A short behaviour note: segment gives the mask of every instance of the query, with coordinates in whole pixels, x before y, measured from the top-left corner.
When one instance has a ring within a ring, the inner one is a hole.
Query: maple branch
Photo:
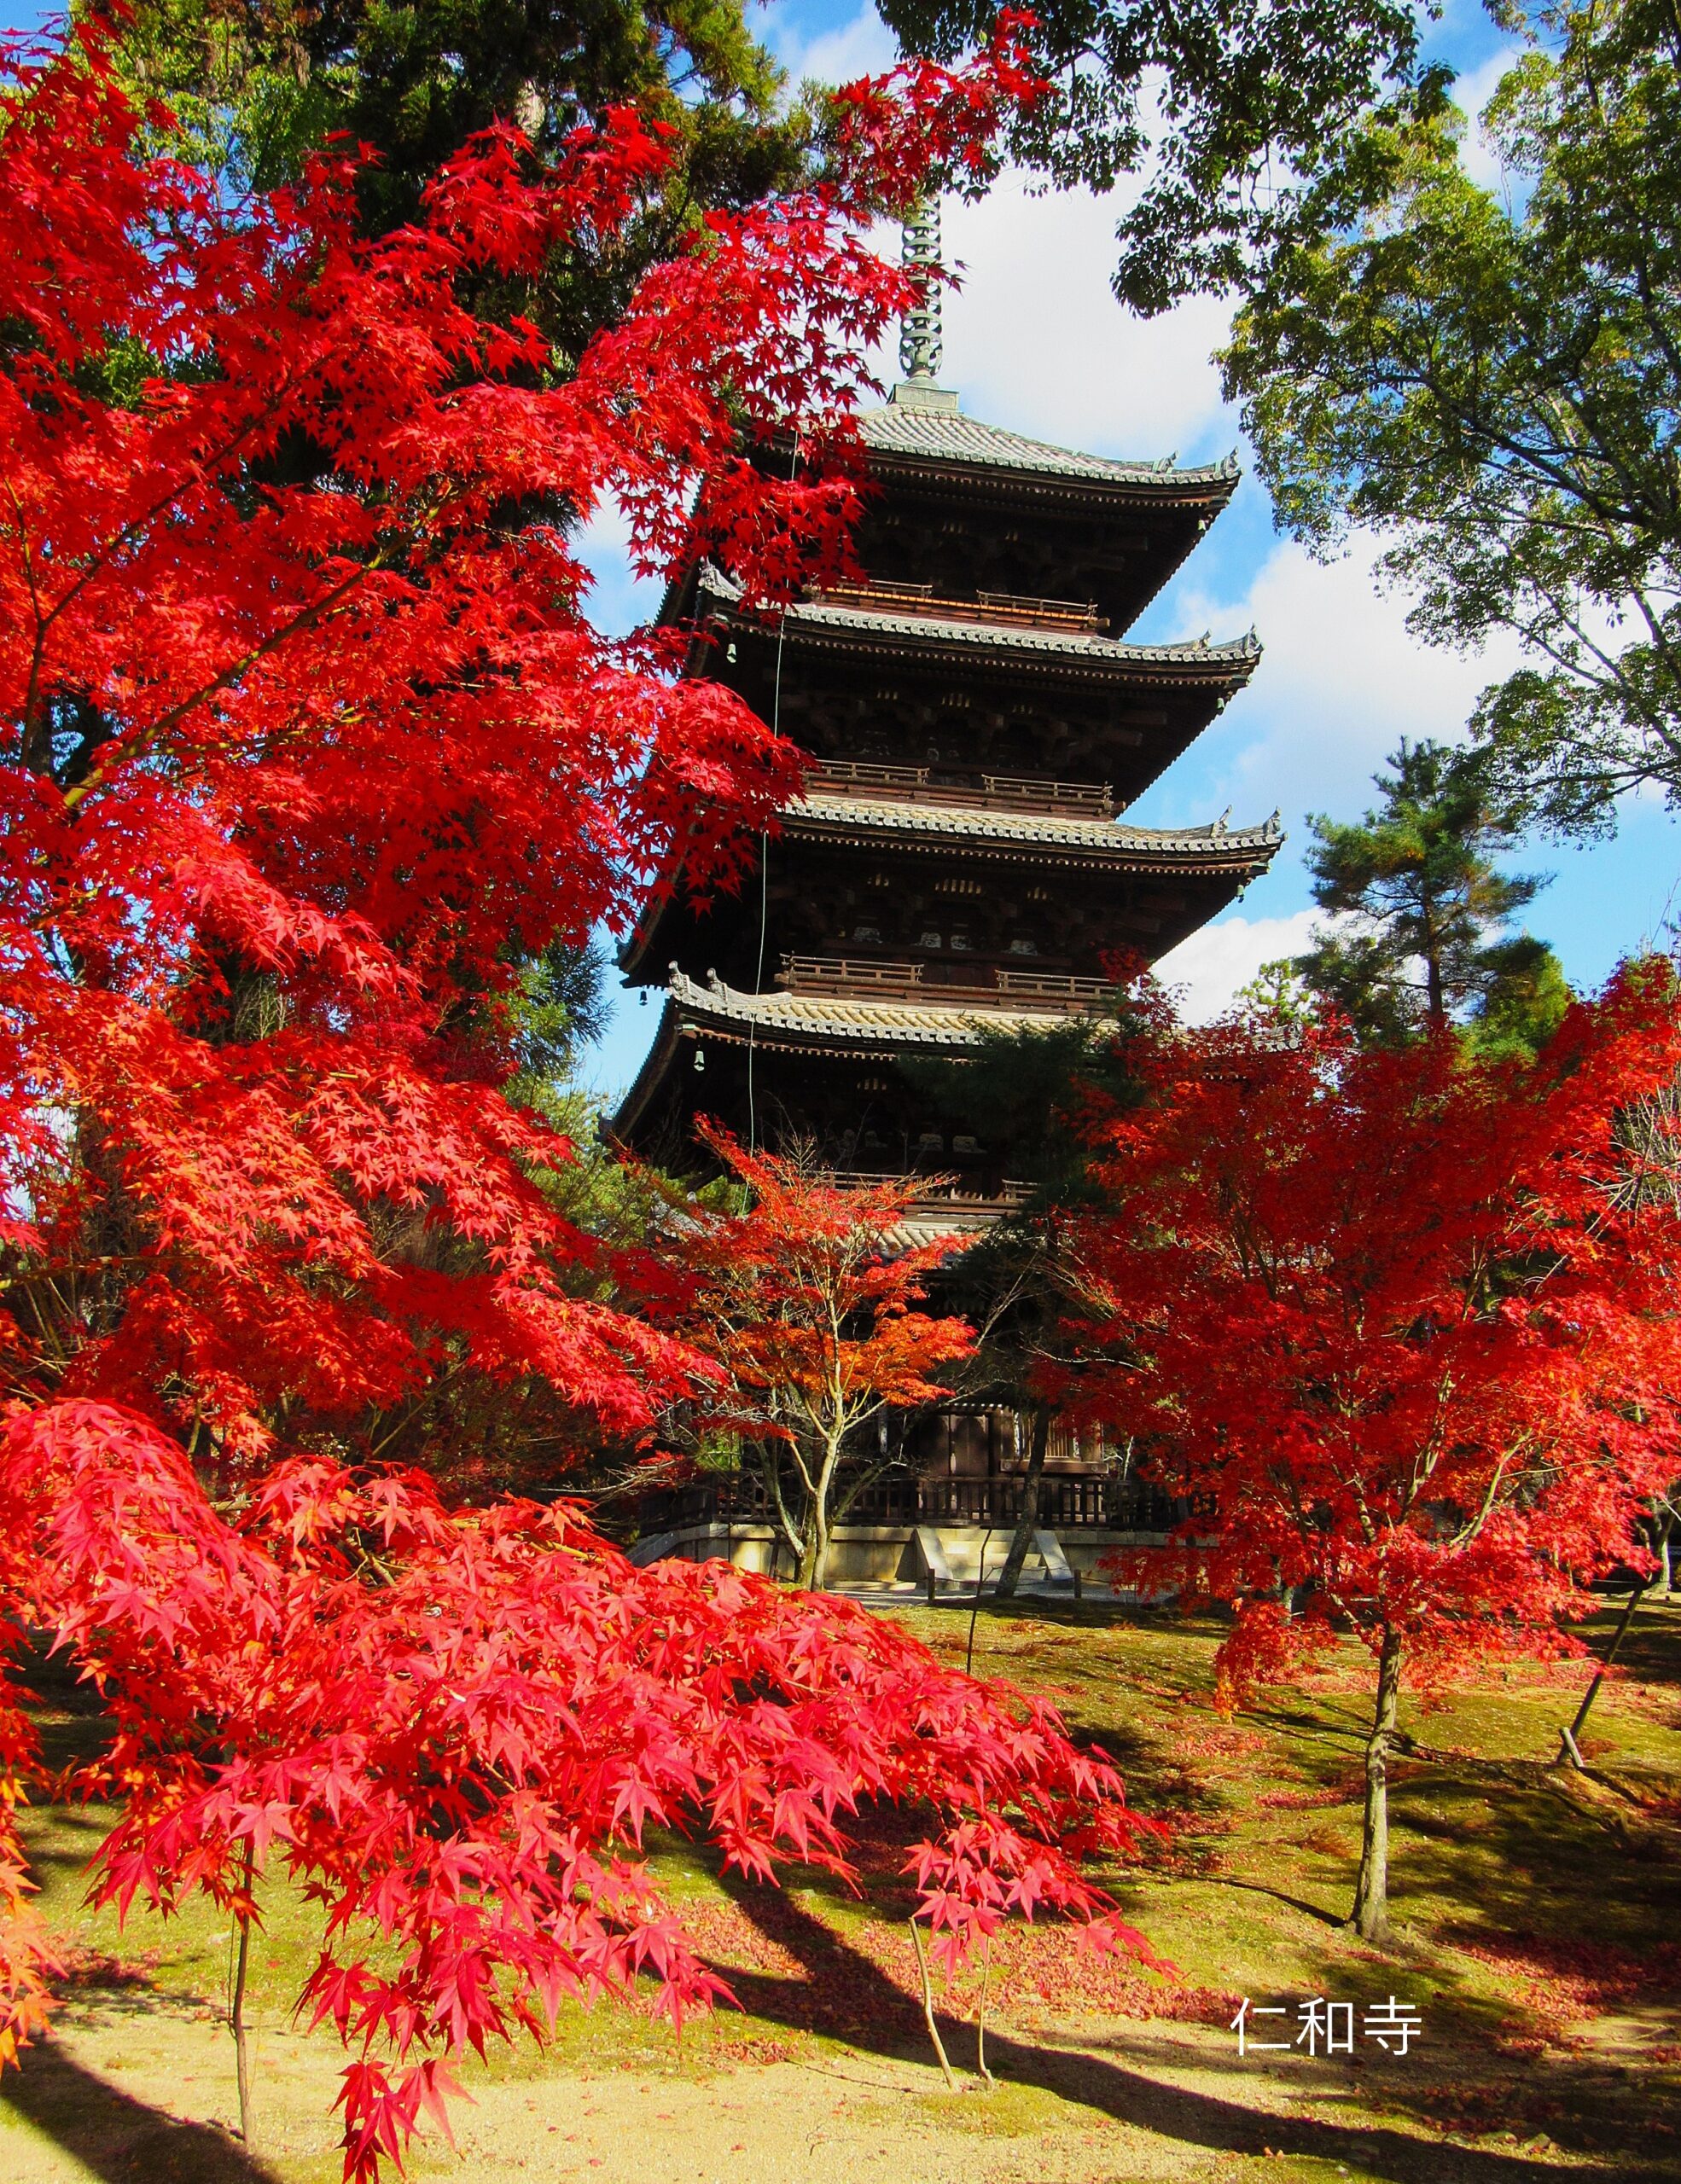
[[[361,565],[238,660],[232,663],[140,731],[131,741],[113,746],[110,763],[96,761],[83,781],[63,791],[63,806],[72,812],[113,772],[118,764],[139,756],[155,745],[188,714],[237,680],[253,665],[277,652],[302,630],[317,626],[334,607],[370,576],[391,563],[378,552]]]

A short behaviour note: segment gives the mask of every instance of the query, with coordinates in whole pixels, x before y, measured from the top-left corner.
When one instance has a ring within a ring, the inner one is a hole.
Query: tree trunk
[[[1047,1453],[1051,1413],[1048,1403],[1037,1403],[1032,1414],[1028,1462],[1023,1479],[1018,1521],[1003,1568],[995,1590],[995,1598],[1013,1598],[1038,1525],[1043,1476]]]
[[[1381,1943],[1388,1941],[1387,1889],[1388,1871],[1387,1766],[1397,1722],[1402,1649],[1399,1634],[1386,1627],[1380,1653],[1377,1698],[1372,1728],[1366,1747],[1366,1778],[1362,1852],[1351,1926],[1363,1938]]]
[[[241,2140],[248,2150],[254,2143],[254,2119],[251,2083],[248,2039],[245,2013],[251,1917],[248,1910],[238,1915],[236,1966],[230,2005],[230,2022],[235,2042]],[[254,1882],[254,1857],[253,1840],[247,1837],[245,1847],[244,1875],[247,1901]]]
[[[830,1544],[829,1502],[839,1458],[838,1448],[826,1449],[802,1516],[802,1540],[798,1582],[802,1589],[820,1590],[826,1587]]]
[[[1648,1589],[1649,1581],[1638,1579],[1629,1595],[1602,1663],[1591,1682],[1572,1724],[1562,1735],[1562,1746],[1557,1763],[1569,1763],[1579,1768],[1584,1763],[1578,1743],[1595,1701],[1631,1628],[1635,1611]]]

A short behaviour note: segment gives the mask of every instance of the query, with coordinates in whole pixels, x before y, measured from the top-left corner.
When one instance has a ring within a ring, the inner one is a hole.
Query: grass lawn
[[[414,2164],[418,2176],[599,2178],[602,2184],[800,2184],[880,2178],[915,2184],[1360,2178],[1492,2184],[1562,2176],[1681,2179],[1681,1605],[1644,1607],[1589,1727],[1585,1778],[1548,1765],[1585,1678],[1584,1665],[1496,1673],[1430,1708],[1404,1705],[1407,1745],[1391,1792],[1396,1949],[1380,1954],[1343,1933],[1358,1845],[1367,1673],[1361,1656],[1227,1719],[1212,1705],[1216,1624],[1091,1606],[979,1618],[975,1670],[1055,1697],[1074,1731],[1103,1743],[1164,1833],[1143,1863],[1114,1877],[1120,1900],[1178,1978],[1096,1959],[1059,1929],[1012,1932],[994,1954],[986,2023],[991,2088],[976,2078],[975,1978],[947,1996],[941,2024],[961,2087],[945,2088],[916,2004],[900,1865],[907,1832],[887,1824],[866,1840],[859,1896],[797,1871],[783,1892],[726,1881],[687,1844],[656,1845],[661,1873],[745,2007],[674,2036],[637,2010],[568,2014],[554,2048],[466,2068],[457,2155],[433,2136]],[[330,2116],[339,2057],[334,2042],[296,2030],[288,2007],[313,1951],[305,1907],[272,1885],[253,1961],[260,2133],[250,2153],[235,2140],[232,2046],[221,2023],[230,1955],[226,1928],[195,1909],[173,1923],[87,1914],[80,1871],[100,1833],[99,1815],[40,1807],[25,1816],[49,1914],[73,1947],[75,1968],[57,2030],[0,2088],[0,2177],[18,2184],[89,2178],[324,2184],[338,2173]],[[1286,2013],[1254,2021],[1259,2038],[1294,2040],[1310,1997],[1356,2005],[1353,2054],[1239,2053],[1229,2023],[1242,1997]],[[57,1757],[67,1757],[98,1730],[79,1693],[44,1684],[43,1718]],[[1420,2014],[1422,2035],[1404,2057],[1362,2036],[1365,2011],[1393,1995]],[[903,1612],[942,1656],[962,1659],[968,1614],[949,1608]]]

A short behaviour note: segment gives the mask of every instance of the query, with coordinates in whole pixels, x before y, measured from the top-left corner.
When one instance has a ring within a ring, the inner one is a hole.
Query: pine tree
[[[1345,1012],[1365,1043],[1393,1045],[1457,1022],[1487,1051],[1533,1052],[1557,1027],[1570,996],[1555,955],[1544,941],[1507,929],[1546,883],[1541,877],[1504,875],[1494,862],[1516,830],[1490,799],[1483,771],[1474,755],[1431,741],[1403,741],[1375,781],[1383,800],[1356,822],[1342,823],[1317,814],[1310,821],[1317,842],[1308,856],[1316,903],[1344,922],[1326,932],[1290,967],[1309,988]]]

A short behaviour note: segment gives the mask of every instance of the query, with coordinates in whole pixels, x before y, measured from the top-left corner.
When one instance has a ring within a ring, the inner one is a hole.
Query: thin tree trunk
[[[1569,1763],[1579,1769],[1583,1763],[1578,1741],[1584,1731],[1590,1713],[1605,1679],[1606,1672],[1614,1663],[1630,1629],[1637,1608],[1648,1589],[1649,1581],[1640,1579],[1631,1591],[1605,1657],[1589,1685],[1574,1718],[1568,1728],[1562,1732],[1562,1746],[1557,1763]]]
[[[823,1459],[818,1467],[805,1513],[799,1583],[803,1589],[823,1590],[827,1583],[830,1543],[829,1501],[840,1451],[832,1447],[825,1450]]]
[[[244,2008],[247,1984],[251,1916],[248,1909],[239,1916],[237,1953],[230,2017],[236,2048],[237,2091],[241,2142],[249,2149],[253,2142],[253,2125],[249,2063],[249,2048]],[[243,1879],[248,1902],[254,1876],[254,1854],[252,1838],[247,1838],[245,1847]]]
[[[1397,1722],[1402,1649],[1399,1634],[1386,1627],[1380,1653],[1377,1695],[1372,1729],[1366,1746],[1364,1809],[1362,1852],[1351,1926],[1364,1939],[1381,1943],[1389,1938],[1387,1905],[1388,1854],[1387,1767]]]
[[[1041,1402],[1033,1408],[1028,1461],[1023,1479],[1018,1521],[1003,1568],[995,1589],[995,1598],[1013,1598],[1038,1525],[1042,1483],[1048,1448],[1051,1412],[1049,1405]]]
[[[926,1953],[920,1927],[913,1915],[910,1923],[920,1975],[925,2021],[948,2088],[954,2093],[957,2090],[957,2082],[938,2028],[934,1996]]]

